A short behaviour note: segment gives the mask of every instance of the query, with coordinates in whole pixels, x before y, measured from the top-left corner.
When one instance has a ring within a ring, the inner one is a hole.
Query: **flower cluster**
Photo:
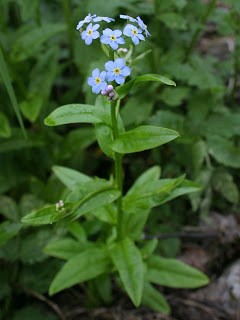
[[[132,42],[136,45],[141,41],[145,40],[143,32],[147,38],[150,34],[147,29],[147,27],[139,16],[137,18],[133,18],[129,16],[125,15],[120,15],[120,18],[126,20],[130,22],[124,27],[123,31],[119,30],[113,30],[109,28],[104,29],[101,36],[98,30],[100,25],[95,23],[103,21],[109,23],[116,20],[112,19],[114,18],[96,16],[96,14],[92,15],[88,14],[84,19],[78,22],[76,29],[81,32],[81,36],[87,45],[91,44],[93,40],[99,38],[102,43],[110,46],[113,50],[117,50],[120,45],[125,44],[125,39],[121,36],[124,35],[128,38],[131,38]],[[82,30],[85,24],[88,24],[85,30]]]
[[[97,68],[92,71],[92,77],[88,77],[88,83],[92,88],[92,92],[97,94],[107,89],[108,85],[106,81],[114,81],[118,84],[123,84],[125,81],[125,77],[129,76],[131,71],[129,67],[125,65],[125,61],[123,58],[119,58],[113,61],[109,61],[105,63],[105,67],[106,71],[99,72],[101,71]],[[105,95],[108,93],[104,94]]]
[[[126,65],[121,53],[125,53],[129,50],[118,46],[125,44],[125,39],[131,39],[135,46],[141,41],[145,41],[145,35],[147,38],[150,34],[147,29],[147,27],[139,16],[136,19],[126,15],[120,15],[121,19],[127,20],[127,23],[123,29],[124,30],[105,28],[100,35],[99,29],[101,24],[97,23],[103,21],[109,23],[115,20],[113,18],[96,16],[96,14],[92,15],[88,14],[83,20],[79,21],[76,29],[81,32],[81,36],[87,45],[90,45],[95,39],[100,38],[100,42],[105,45],[109,45],[112,52],[117,50],[116,54],[118,58],[113,61],[112,60],[105,63],[105,70],[101,71],[97,68],[92,71],[92,76],[88,78],[88,83],[92,88],[92,93],[98,94],[101,92],[102,95],[107,96],[109,100],[115,99],[118,96],[114,90],[113,85],[108,83],[114,81],[120,85],[124,83],[126,77],[130,75],[131,69]]]
[[[61,199],[57,204],[56,202],[56,211],[62,211],[64,208],[64,203]]]

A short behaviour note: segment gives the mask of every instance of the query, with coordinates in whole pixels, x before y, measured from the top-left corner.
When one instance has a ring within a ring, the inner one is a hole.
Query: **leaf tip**
[[[49,115],[48,117],[44,119],[44,124],[48,126],[55,126],[56,124],[56,123]]]

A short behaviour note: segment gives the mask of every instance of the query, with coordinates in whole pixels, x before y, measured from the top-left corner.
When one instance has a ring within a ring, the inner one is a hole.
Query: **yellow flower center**
[[[116,40],[116,36],[112,35],[110,36],[110,40],[115,41]]]
[[[135,37],[138,33],[136,29],[133,29],[132,32]]]
[[[113,70],[116,75],[117,73],[117,75],[121,73],[121,69],[119,68],[114,68],[114,70]]]
[[[87,34],[90,35],[93,33],[93,29],[92,31],[91,29],[87,31]]]
[[[100,84],[101,83],[101,79],[98,77],[96,77],[95,80],[96,84]]]

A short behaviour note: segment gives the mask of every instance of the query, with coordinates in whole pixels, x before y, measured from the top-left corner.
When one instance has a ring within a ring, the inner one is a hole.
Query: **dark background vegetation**
[[[174,88],[150,83],[142,85],[125,98],[121,113],[128,130],[138,124],[152,124],[177,130],[181,134],[180,138],[161,148],[126,157],[124,164],[126,189],[130,186],[136,177],[149,167],[156,164],[162,166],[162,177],[175,177],[185,172],[188,178],[199,183],[202,187],[201,192],[178,199],[153,211],[147,227],[147,233],[167,236],[160,243],[158,251],[169,258],[180,254],[181,240],[199,226],[199,221],[209,224],[213,220],[212,211],[218,212],[222,218],[237,217],[239,210],[240,149],[239,136],[240,132],[239,89],[240,54],[240,4],[238,0],[210,1],[196,0],[87,0],[0,0],[0,215],[0,318],[17,320],[40,319],[50,320],[58,318],[50,299],[44,300],[50,282],[62,263],[44,254],[42,249],[59,231],[53,227],[21,227],[20,220],[26,213],[45,204],[58,202],[64,191],[64,187],[51,172],[52,165],[60,165],[72,168],[93,176],[108,178],[112,169],[112,163],[101,151],[96,143],[94,129],[86,125],[72,125],[54,128],[45,127],[42,120],[58,106],[71,103],[83,103],[94,104],[95,98],[86,82],[93,68],[104,66],[105,59],[98,42],[86,47],[75,28],[77,23],[89,13],[114,17],[121,28],[121,22],[118,18],[119,14],[140,15],[146,23],[152,36],[135,49],[140,52],[151,49],[151,53],[138,65],[134,68],[132,76],[147,73],[159,73],[174,80],[178,86]],[[210,269],[204,271],[219,275],[226,266],[240,255],[235,248],[219,263],[213,262]],[[20,112],[27,137],[19,124]],[[86,304],[99,306],[88,297]],[[73,297],[69,294],[69,307]],[[10,80],[15,90],[11,91]],[[229,253],[229,246],[224,249]]]

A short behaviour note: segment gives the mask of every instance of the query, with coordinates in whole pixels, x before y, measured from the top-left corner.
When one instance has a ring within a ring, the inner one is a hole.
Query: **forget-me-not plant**
[[[114,173],[109,180],[89,177],[72,169],[57,166],[55,174],[68,188],[65,199],[54,205],[42,208],[25,216],[22,221],[31,225],[48,224],[62,220],[64,225],[70,226],[69,231],[77,240],[68,238],[57,240],[57,245],[50,245],[48,253],[67,260],[62,268],[56,275],[49,289],[49,293],[53,294],[82,282],[94,280],[88,288],[105,288],[100,294],[104,294],[107,284],[107,296],[111,290],[112,273],[117,273],[125,290],[136,307],[143,303],[152,308],[165,313],[170,313],[170,308],[166,300],[153,285],[158,284],[173,287],[176,280],[178,287],[191,288],[207,284],[208,280],[206,276],[197,270],[185,265],[177,260],[160,257],[153,253],[158,244],[158,239],[152,239],[148,243],[144,237],[144,225],[152,208],[160,205],[179,195],[200,190],[183,176],[175,179],[159,179],[160,168],[156,166],[149,169],[140,176],[125,195],[123,191],[123,158],[125,154],[139,152],[152,149],[179,137],[176,131],[151,125],[140,125],[131,130],[126,130],[119,111],[121,102],[126,95],[140,82],[156,81],[160,84],[175,85],[174,82],[158,74],[148,74],[137,76],[127,81],[135,64],[140,62],[149,52],[149,50],[132,60],[135,46],[129,45],[130,38],[136,46],[144,39],[143,31],[146,37],[150,35],[145,24],[140,17],[134,18],[123,15],[119,16],[124,20],[129,20],[123,30],[102,29],[101,23],[110,23],[114,19],[89,15],[79,22],[77,28],[86,44],[90,45],[94,39],[100,38],[102,48],[108,59],[105,64],[105,70],[94,69],[87,81],[93,93],[103,95],[98,97],[96,105],[76,104],[69,104],[56,109],[45,119],[45,124],[52,126],[70,123],[89,123],[95,125],[96,139],[102,152],[114,161]],[[96,229],[93,234],[84,224],[84,220],[95,223],[96,218]],[[67,243],[66,249],[62,250],[63,243]],[[77,249],[75,254],[72,249],[73,244]],[[106,104],[105,97],[109,100]]]

